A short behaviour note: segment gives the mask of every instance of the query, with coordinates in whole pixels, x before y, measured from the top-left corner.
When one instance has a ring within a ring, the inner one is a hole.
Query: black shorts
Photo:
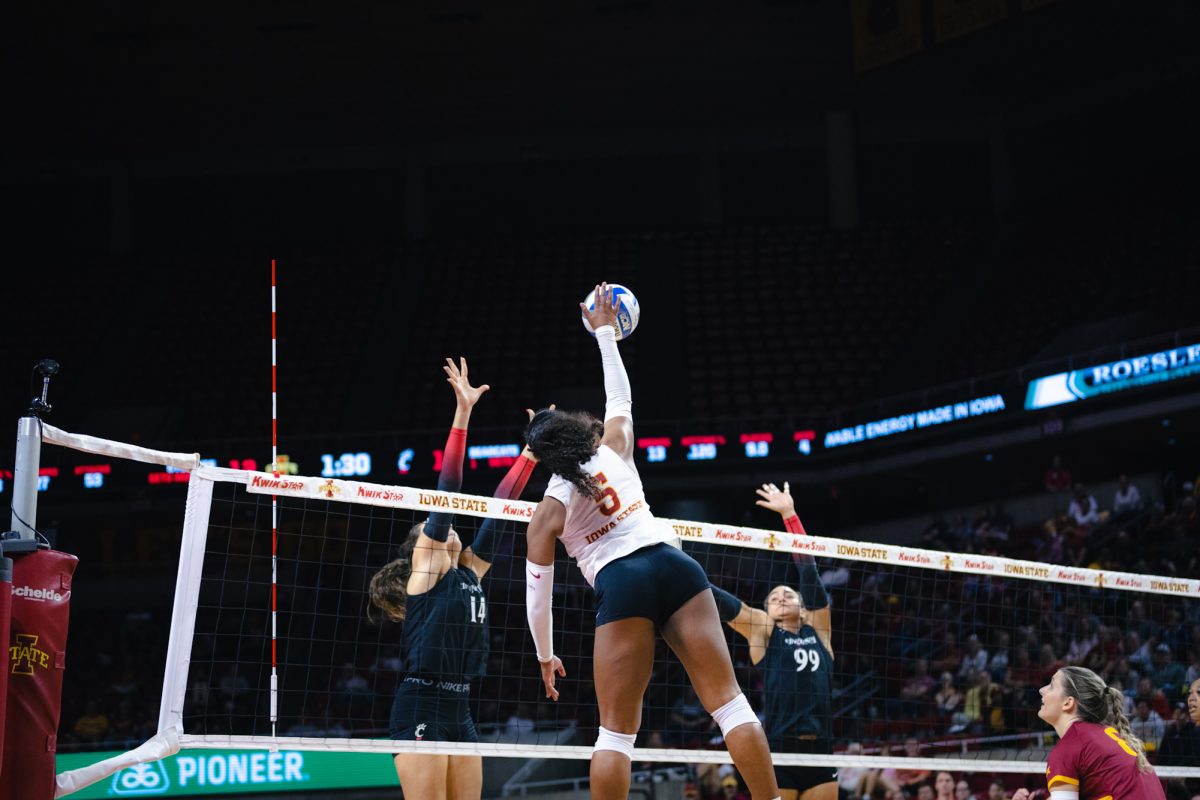
[[[594,587],[596,599],[596,627],[625,618],[636,617],[648,618],[659,628],[684,604],[709,586],[708,578],[702,567],[692,558],[676,548],[663,542],[645,547],[605,565],[596,576]]]
[[[838,770],[831,766],[782,766],[776,765],[774,769],[778,788],[794,790],[801,794],[808,789],[830,782],[837,782]],[[784,742],[771,738],[769,743],[772,753],[786,754],[799,753],[822,754],[831,754],[832,750],[829,741],[825,739],[801,740],[792,739]]]
[[[457,682],[443,679],[407,676],[397,689],[391,712],[389,730],[391,739],[411,741],[478,742],[478,736],[469,708],[470,683],[466,681]]]

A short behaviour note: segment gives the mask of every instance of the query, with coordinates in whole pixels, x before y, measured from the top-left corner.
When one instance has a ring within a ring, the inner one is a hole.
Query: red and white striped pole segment
[[[271,669],[270,692],[270,719],[272,737],[276,735],[278,699],[277,660],[277,553],[278,531],[278,508],[277,495],[272,494],[271,581]],[[271,381],[272,403],[272,470],[275,478],[279,477],[277,434],[277,355],[276,260],[272,258],[271,265]]]

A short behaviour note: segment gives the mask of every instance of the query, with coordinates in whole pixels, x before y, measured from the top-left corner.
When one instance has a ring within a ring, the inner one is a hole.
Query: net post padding
[[[0,777],[0,797],[39,800],[52,797],[63,679],[65,670],[72,578],[79,561],[74,555],[52,550],[39,550],[19,555],[13,559],[11,618],[11,643],[3,666],[9,672],[2,773]]]
[[[9,650],[12,603],[12,572],[13,564],[12,560],[3,556],[2,549],[0,549],[0,653],[8,654]],[[3,760],[7,698],[7,690],[9,677],[8,657],[0,665],[0,781],[3,774]]]

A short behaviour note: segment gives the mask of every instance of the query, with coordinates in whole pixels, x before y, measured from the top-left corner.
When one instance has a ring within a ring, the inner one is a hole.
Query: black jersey
[[[803,625],[796,634],[774,626],[763,658],[758,665],[764,671],[765,729],[773,750],[787,751],[798,735],[828,740],[831,734],[831,711],[833,659],[811,625]]]
[[[408,597],[404,630],[404,668],[407,673],[469,680],[485,674],[489,647],[486,601],[476,574],[471,569],[456,567],[447,571],[434,588],[427,592]]]

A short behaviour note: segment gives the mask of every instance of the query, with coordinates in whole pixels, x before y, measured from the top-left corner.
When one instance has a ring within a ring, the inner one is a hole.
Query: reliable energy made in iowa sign
[[[372,753],[355,754],[305,751],[185,750],[165,759],[124,769],[106,779],[73,794],[73,798],[168,797],[187,797],[207,795],[243,795],[255,792],[376,787],[399,787],[392,758],[388,754]],[[117,751],[76,754],[60,754],[57,758],[58,772],[74,769],[114,756]]]

